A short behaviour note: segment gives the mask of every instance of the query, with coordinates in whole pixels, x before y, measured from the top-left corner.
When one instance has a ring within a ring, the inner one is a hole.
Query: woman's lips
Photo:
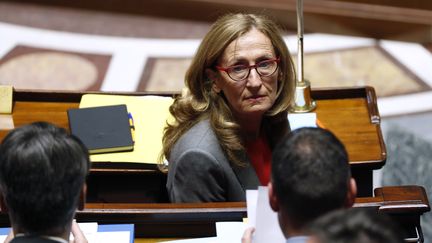
[[[251,96],[246,98],[246,100],[253,102],[257,102],[261,100],[266,96],[264,95],[257,95],[255,96]]]

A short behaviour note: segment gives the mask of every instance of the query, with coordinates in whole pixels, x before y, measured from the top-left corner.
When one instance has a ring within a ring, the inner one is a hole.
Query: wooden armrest
[[[380,212],[393,213],[391,214],[400,213],[417,213],[422,214],[426,212],[430,211],[430,207],[428,199],[425,190],[422,186],[409,185],[407,186],[388,186],[374,189],[375,197],[359,198],[357,197],[355,207],[376,207]]]

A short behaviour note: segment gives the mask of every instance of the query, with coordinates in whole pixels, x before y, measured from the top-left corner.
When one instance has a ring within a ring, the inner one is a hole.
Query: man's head
[[[88,152],[84,145],[76,138],[68,134],[65,130],[47,123],[40,122],[17,128],[8,134],[0,145],[0,188],[3,206],[7,207],[13,228],[20,233],[54,235],[61,234],[69,227],[78,205],[80,193],[83,189],[90,165]]]
[[[343,144],[330,132],[326,130],[318,128],[301,128],[290,133],[275,149],[273,154],[272,169],[272,179],[269,185],[270,203],[273,209],[278,212],[281,226],[283,230],[288,226],[292,230],[300,232],[305,225],[320,216],[332,210],[344,207],[349,207],[353,205],[356,193],[356,186],[354,180],[351,178],[350,167],[347,153]]]
[[[323,216],[309,225],[307,231],[312,236],[307,243],[389,243],[400,243],[404,242],[399,228],[389,216],[378,212],[374,209],[356,208],[352,208],[347,210],[337,210]]]

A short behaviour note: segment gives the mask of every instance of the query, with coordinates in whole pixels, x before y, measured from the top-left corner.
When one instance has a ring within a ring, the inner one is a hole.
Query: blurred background
[[[184,73],[200,41],[216,18],[227,12],[249,12],[269,15],[280,24],[284,31],[285,39],[294,58],[296,53],[296,0],[145,0],[15,0],[11,1],[0,1],[0,84],[10,84],[19,89],[131,91],[179,91],[183,86]],[[431,199],[432,170],[432,0],[304,0],[305,39],[305,78],[311,81],[312,88],[325,87],[374,86],[378,97],[378,103],[388,155],[385,167],[374,174],[374,186],[389,185],[414,184],[423,185]],[[432,218],[430,212],[422,218],[427,243],[432,239]]]

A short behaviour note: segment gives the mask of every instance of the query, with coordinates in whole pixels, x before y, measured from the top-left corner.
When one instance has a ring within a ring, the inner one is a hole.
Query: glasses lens
[[[274,60],[265,60],[267,61],[263,61],[257,64],[257,68],[256,68],[258,73],[262,76],[269,76],[273,74],[276,70],[278,66],[276,61]]]
[[[245,79],[248,74],[249,70],[249,67],[244,65],[236,65],[238,66],[233,66],[228,69],[230,70],[227,70],[228,75],[234,80],[238,81],[241,80]]]

